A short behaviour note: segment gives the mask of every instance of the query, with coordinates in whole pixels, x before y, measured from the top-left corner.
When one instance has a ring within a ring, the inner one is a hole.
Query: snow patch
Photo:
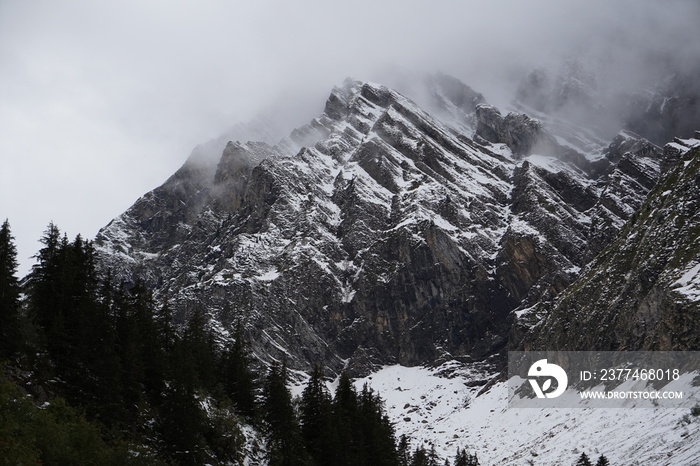
[[[275,268],[273,268],[262,274],[255,277],[257,280],[262,281],[272,281],[278,278],[280,275],[279,271]]]
[[[685,271],[681,277],[672,284],[673,290],[685,296],[689,299],[695,301],[700,301],[700,263],[699,263]]]
[[[594,459],[603,453],[612,464],[641,465],[653,464],[671,466],[700,464],[700,419],[688,413],[697,401],[691,398],[685,401],[682,408],[556,409],[524,409],[508,408],[508,390],[506,382],[498,382],[480,394],[490,375],[476,370],[446,371],[444,366],[437,368],[396,366],[386,367],[354,383],[359,390],[366,382],[384,399],[387,412],[395,427],[398,436],[405,433],[414,440],[413,448],[423,441],[426,448],[434,445],[438,454],[445,458],[453,459],[457,447],[477,453],[481,464],[509,466],[535,464],[542,466],[573,464],[582,451]],[[669,389],[696,392],[698,387],[692,387],[692,377],[685,377]]]

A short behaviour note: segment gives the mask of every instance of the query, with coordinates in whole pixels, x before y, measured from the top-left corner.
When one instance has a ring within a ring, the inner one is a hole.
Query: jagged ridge
[[[659,177],[660,151],[628,133],[609,147],[571,144],[537,124],[537,135],[523,134],[519,127],[532,128],[533,124],[496,126],[488,135],[479,134],[478,93],[437,76],[423,95],[433,95],[445,111],[440,122],[401,94],[382,86],[350,80],[330,94],[323,115],[273,146],[266,143],[229,142],[215,172],[192,159],[161,187],[151,192],[100,232],[96,241],[104,266],[121,278],[144,277],[160,299],[169,299],[180,315],[202,306],[223,332],[239,319],[244,321],[256,354],[263,360],[287,358],[291,366],[303,368],[316,361],[335,371],[347,366],[359,373],[385,363],[417,364],[464,355],[480,357],[504,348],[510,327],[507,317],[512,311],[554,297],[576,278],[581,268],[613,238]],[[503,144],[529,138],[531,143],[509,148]],[[528,116],[513,114],[510,120],[528,124]],[[473,138],[463,132],[469,127],[477,131]]]

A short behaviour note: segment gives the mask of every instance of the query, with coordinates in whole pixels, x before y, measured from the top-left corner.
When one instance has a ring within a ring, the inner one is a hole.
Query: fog
[[[650,86],[674,71],[700,63],[700,7],[697,1],[670,0],[574,1],[536,0],[473,1],[439,0],[331,2],[316,0],[242,2],[218,0],[190,2],[124,0],[120,2],[4,0],[0,1],[0,217],[9,219],[18,245],[21,274],[29,269],[42,232],[51,219],[71,236],[80,233],[88,237],[131,205],[138,197],[163,182],[183,163],[194,146],[221,134],[231,126],[263,114],[274,115],[285,129],[299,125],[321,112],[329,90],[347,77],[389,83],[400,73],[440,71],[455,76],[499,106],[508,105],[522,76],[537,66],[556,70],[564,58],[575,57],[593,71],[605,92]]]

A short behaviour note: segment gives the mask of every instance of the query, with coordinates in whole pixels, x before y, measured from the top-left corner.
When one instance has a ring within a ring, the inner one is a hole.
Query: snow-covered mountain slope
[[[142,278],[182,316],[198,307],[207,311],[216,327],[224,330],[242,319],[257,356],[267,361],[286,357],[292,366],[305,369],[317,361],[336,371],[344,367],[359,374],[388,363],[419,364],[462,355],[483,356],[504,349],[511,327],[510,312],[554,297],[576,278],[582,267],[611,240],[650,190],[660,171],[660,149],[627,132],[605,147],[585,134],[573,138],[571,131],[558,133],[524,114],[512,113],[503,118],[494,107],[484,107],[481,96],[452,78],[436,77],[425,81],[420,94],[438,116],[432,115],[401,94],[380,85],[349,80],[330,94],[323,114],[274,145],[264,142],[229,142],[214,170],[202,157],[193,157],[172,177],[99,232],[96,242],[102,267],[122,279]]]
[[[630,402],[625,407],[616,409],[584,408],[552,409],[509,408],[507,383],[499,380],[484,391],[485,374],[477,370],[461,368],[452,363],[435,368],[388,366],[356,382],[358,388],[366,383],[383,396],[388,413],[395,425],[397,432],[418,440],[413,447],[422,441],[427,450],[433,445],[442,458],[453,458],[458,447],[476,453],[482,465],[527,465],[554,466],[574,464],[583,451],[594,461],[602,454],[614,465],[639,465],[690,466],[700,464],[700,416],[691,414],[691,409],[695,407],[700,388],[692,383],[692,376],[685,376],[668,388],[694,394],[672,409],[654,407],[650,400]]]

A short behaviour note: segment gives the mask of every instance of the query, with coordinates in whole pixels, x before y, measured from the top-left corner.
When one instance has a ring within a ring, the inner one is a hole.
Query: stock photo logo
[[[528,379],[534,391],[538,398],[555,398],[561,395],[566,389],[568,385],[568,378],[566,372],[559,365],[548,363],[546,359],[541,359],[532,364],[528,372]],[[556,381],[556,387],[553,386],[552,381]],[[540,380],[542,383],[540,386]]]

